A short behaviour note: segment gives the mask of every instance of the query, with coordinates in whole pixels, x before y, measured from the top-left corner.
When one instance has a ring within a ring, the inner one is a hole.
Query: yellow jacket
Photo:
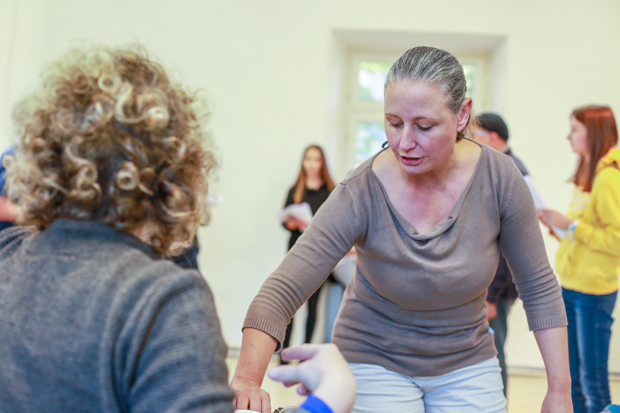
[[[568,216],[579,221],[571,240],[569,235],[562,240],[556,258],[556,266],[563,287],[572,290],[595,295],[609,294],[618,290],[618,275],[620,271],[620,150],[613,148],[599,161],[591,192],[587,193],[576,187]]]

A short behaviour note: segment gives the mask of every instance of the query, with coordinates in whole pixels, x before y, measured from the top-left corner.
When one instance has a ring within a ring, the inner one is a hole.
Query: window
[[[356,123],[355,154],[355,164],[357,165],[363,162],[374,154],[378,152],[382,149],[382,144],[387,140],[383,122],[366,122],[362,121]]]
[[[390,62],[378,61],[371,61],[361,60],[359,64],[357,77],[358,81],[358,99],[361,101],[382,103],[384,100],[384,86],[390,67]]]

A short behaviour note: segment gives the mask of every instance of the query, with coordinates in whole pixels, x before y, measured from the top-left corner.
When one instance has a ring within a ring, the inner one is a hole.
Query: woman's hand
[[[568,230],[569,226],[573,221],[572,219],[564,215],[557,211],[550,209],[542,208],[537,209],[537,214],[540,221],[546,226],[550,228],[557,228],[561,229]]]
[[[546,395],[541,409],[541,413],[572,413],[573,411],[572,401],[570,392],[570,388],[561,391],[557,390],[548,390]]]
[[[290,230],[291,231],[298,229],[298,225],[300,221],[292,217],[288,217],[285,223],[286,228]]]
[[[309,344],[298,347],[284,349],[281,354],[282,359],[288,361],[301,360],[301,364],[278,366],[268,371],[269,378],[282,382],[288,387],[301,383],[297,390],[298,394],[305,395],[311,393],[329,406],[334,413],[348,413],[352,409],[356,394],[356,383],[345,359],[334,344],[315,345]]]
[[[234,404],[236,409],[242,409],[251,410],[262,413],[271,413],[270,395],[264,390],[260,388],[260,384],[248,380],[233,378],[230,385],[235,392]]]
[[[497,317],[497,307],[495,303],[492,303],[488,301],[486,303],[488,311],[487,314],[487,318],[486,316],[487,321],[490,321]]]
[[[302,233],[308,226],[308,224],[296,218],[292,217],[288,217],[286,221],[285,226],[291,231],[299,229]]]

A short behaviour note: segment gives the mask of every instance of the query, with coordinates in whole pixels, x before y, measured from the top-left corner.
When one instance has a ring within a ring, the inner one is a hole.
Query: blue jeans
[[[575,413],[598,413],[611,403],[610,396],[608,372],[608,362],[611,327],[613,322],[612,313],[616,300],[617,292],[605,295],[590,295],[562,288],[562,291],[568,318],[568,335],[570,370],[572,383],[572,400]]]

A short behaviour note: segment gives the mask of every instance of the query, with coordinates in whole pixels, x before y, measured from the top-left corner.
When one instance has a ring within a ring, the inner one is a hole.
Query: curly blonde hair
[[[211,152],[203,148],[209,136],[203,121],[207,114],[202,101],[170,81],[163,68],[148,58],[146,52],[139,47],[120,49],[99,46],[86,50],[72,50],[45,71],[43,88],[19,103],[14,116],[20,139],[14,159],[7,166],[8,196],[21,207],[24,224],[32,224],[44,231],[55,219],[94,220],[128,233],[148,226],[152,245],[161,254],[170,254],[173,246],[188,245],[206,211],[207,177],[215,162]]]

